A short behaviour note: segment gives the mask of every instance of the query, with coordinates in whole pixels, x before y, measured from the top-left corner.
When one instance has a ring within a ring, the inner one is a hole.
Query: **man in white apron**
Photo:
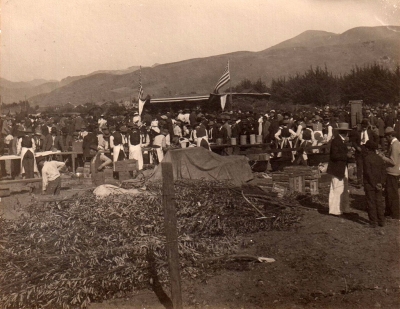
[[[17,145],[17,152],[21,157],[21,175],[23,175],[27,178],[34,178],[34,174],[39,172],[38,171],[35,156],[35,150],[36,148],[34,140],[31,135],[28,134],[33,132],[28,129],[23,132],[18,140]]]
[[[127,157],[124,151],[124,146],[127,142],[126,138],[125,133],[127,133],[127,128],[125,125],[121,126],[119,131],[116,131],[111,135],[110,140],[110,148],[112,148],[113,159],[113,163],[114,162],[120,161]],[[115,171],[115,164],[114,166],[114,173]],[[116,177],[116,174],[114,174],[114,177]]]
[[[197,147],[202,147],[211,151],[208,139],[208,134],[207,130],[203,121],[202,121],[196,129],[197,145]]]
[[[138,124],[134,122],[134,123],[131,124],[131,130],[128,135],[129,155],[129,159],[134,159],[138,161],[138,169],[139,171],[143,169],[143,157],[142,150],[141,137],[141,133]]]
[[[348,134],[351,130],[347,123],[338,123],[338,135],[333,138],[330,150],[330,157],[327,170],[328,174],[332,175],[329,197],[329,214],[337,216],[341,215],[349,211],[349,197],[348,174],[347,162],[352,155],[346,144]]]

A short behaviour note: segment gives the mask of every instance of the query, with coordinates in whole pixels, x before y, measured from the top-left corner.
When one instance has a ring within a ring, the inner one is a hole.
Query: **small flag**
[[[139,88],[138,97],[138,101],[141,100],[141,99],[143,95],[143,90],[141,78],[141,67],[140,65],[139,80]]]
[[[224,85],[230,81],[229,63],[229,60],[227,64],[227,65],[223,74],[219,80],[218,81],[214,89],[214,93],[218,93],[218,90]]]

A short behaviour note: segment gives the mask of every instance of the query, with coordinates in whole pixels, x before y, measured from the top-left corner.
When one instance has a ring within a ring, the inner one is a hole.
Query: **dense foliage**
[[[356,67],[351,70],[350,73],[342,76],[334,76],[326,67],[323,69],[319,67],[315,69],[311,68],[304,73],[286,78],[280,78],[276,80],[272,80],[271,85],[269,90],[271,94],[271,101],[279,103],[323,106],[324,104],[337,105],[346,104],[350,100],[363,100],[365,104],[369,105],[388,104],[397,104],[400,100],[400,68],[398,68],[394,72],[377,64],[361,67]]]
[[[146,183],[147,190],[142,194],[134,196],[124,195],[111,196],[98,200],[90,192],[64,201],[45,203],[33,200],[25,216],[11,222],[0,217],[0,246],[2,253],[0,257],[0,308],[86,308],[90,302],[100,302],[106,299],[123,295],[123,293],[150,287],[150,281],[148,260],[146,256],[149,249],[153,251],[158,275],[161,283],[166,283],[168,279],[165,246],[163,207],[161,197],[161,183]],[[287,229],[300,221],[301,217],[296,209],[286,210],[280,206],[286,202],[272,198],[269,204],[252,199],[252,206],[245,200],[241,193],[229,187],[225,182],[197,180],[180,180],[175,183],[175,199],[177,211],[181,273],[183,278],[197,277],[203,272],[203,259],[235,253],[240,245],[240,236],[260,231]],[[261,210],[267,217],[262,220],[256,220]],[[258,207],[258,212],[253,207]]]

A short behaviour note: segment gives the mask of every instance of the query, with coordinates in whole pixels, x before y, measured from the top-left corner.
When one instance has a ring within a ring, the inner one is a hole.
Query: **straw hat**
[[[336,129],[334,130],[343,131],[351,131],[352,129],[351,130],[348,123],[341,122],[343,123],[338,123],[338,127],[333,129]]]

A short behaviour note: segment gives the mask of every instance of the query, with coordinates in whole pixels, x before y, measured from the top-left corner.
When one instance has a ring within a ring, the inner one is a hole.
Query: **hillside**
[[[31,81],[25,82],[15,82],[9,81],[3,78],[0,78],[0,91],[2,98],[2,102],[7,103],[18,102],[27,98],[35,97],[40,98],[45,97],[47,94],[56,89],[67,85],[72,82],[90,76],[102,73],[116,75],[120,75],[130,73],[139,70],[140,66],[132,66],[127,69],[121,70],[106,70],[98,71],[91,73],[87,75],[73,76],[69,76],[61,80],[62,81],[52,80],[50,81],[42,79],[36,79]]]
[[[233,86],[245,78],[255,80],[260,78],[268,84],[272,79],[303,72],[312,66],[326,66],[335,74],[342,74],[348,72],[356,65],[361,66],[373,63],[378,63],[393,70],[400,61],[400,27],[357,27],[340,34],[336,34],[323,31],[307,31],[291,39],[259,52],[252,52],[242,51],[204,58],[198,58],[167,64],[161,64],[154,67],[142,68],[142,79],[145,95],[149,93],[153,97],[165,97],[195,94],[205,94],[210,93],[223,71],[227,61],[230,61],[231,78]],[[95,74],[81,78],[55,90],[46,95],[34,96],[30,100],[39,105],[62,104],[69,102],[76,104],[81,104],[87,102],[98,102],[110,100],[124,100],[137,95],[139,72],[135,71],[130,73],[120,75],[105,73]]]

